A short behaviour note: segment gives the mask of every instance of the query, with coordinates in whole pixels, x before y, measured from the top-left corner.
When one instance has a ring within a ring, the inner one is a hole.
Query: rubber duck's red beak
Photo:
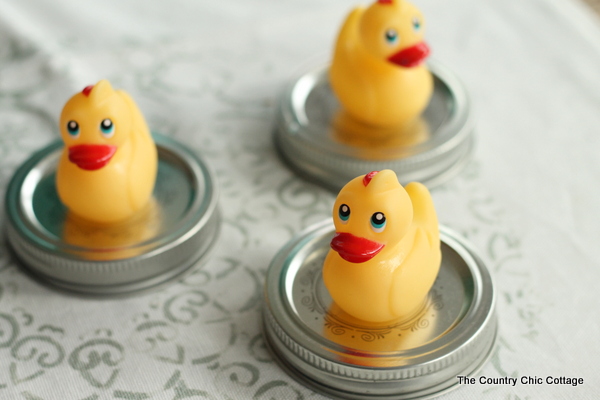
[[[355,236],[349,233],[339,233],[337,231],[330,244],[331,248],[339,254],[346,261],[354,263],[362,263],[371,259],[381,251],[385,245],[368,239]]]
[[[86,170],[96,170],[102,168],[108,163],[115,153],[118,148],[115,146],[107,145],[85,144],[69,147],[69,160],[75,164],[80,168]]]
[[[410,47],[402,49],[402,50],[388,57],[388,61],[403,67],[414,67],[420,64],[430,53],[430,49],[428,45],[424,42],[420,42]]]

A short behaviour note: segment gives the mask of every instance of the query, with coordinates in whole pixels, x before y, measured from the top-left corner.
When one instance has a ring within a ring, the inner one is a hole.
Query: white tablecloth
[[[275,105],[283,86],[305,66],[327,62],[338,26],[355,2],[345,0],[269,2],[265,0],[197,1],[14,1],[0,1],[0,193],[4,191],[13,171],[30,153],[58,137],[57,119],[64,102],[75,92],[104,78],[129,92],[139,104],[153,130],[177,138],[204,156],[218,175],[225,226],[212,259],[186,279],[153,293],[123,299],[95,300],[63,294],[34,281],[20,270],[3,241],[0,247],[0,398],[33,400],[162,399],[204,398],[217,399],[323,399],[286,375],[266,352],[261,334],[262,285],[266,269],[275,252],[299,230],[328,216],[334,195],[295,176],[279,160],[270,141]],[[441,223],[459,230],[475,244],[492,272],[497,290],[499,341],[491,360],[475,377],[567,376],[584,378],[584,385],[469,385],[443,396],[448,399],[598,398],[600,391],[599,345],[600,213],[600,26],[597,17],[572,0],[444,1],[418,0],[428,20],[428,38],[434,57],[461,77],[471,93],[477,120],[477,146],[473,160],[459,176],[433,191]]]

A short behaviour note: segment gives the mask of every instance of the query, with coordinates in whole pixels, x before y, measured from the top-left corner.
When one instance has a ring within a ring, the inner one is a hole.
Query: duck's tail
[[[118,92],[125,102],[128,104],[132,119],[132,125],[129,138],[131,146],[133,150],[131,155],[128,173],[129,175],[129,192],[130,200],[134,209],[138,209],[146,203],[150,197],[154,187],[158,166],[158,159],[157,148],[153,140],[149,129],[143,115],[137,105],[129,95],[121,90]]]
[[[439,246],[439,228],[437,216],[431,196],[428,190],[423,184],[416,182],[411,182],[404,187],[412,201],[414,211],[413,222],[415,228],[423,230],[429,241],[430,245],[435,245]]]
[[[143,115],[135,102],[128,93],[122,90],[116,91],[127,104],[132,118],[132,128],[131,133],[133,136],[132,138],[136,141],[136,145],[140,140],[145,141],[152,140],[151,138],[150,131]]]

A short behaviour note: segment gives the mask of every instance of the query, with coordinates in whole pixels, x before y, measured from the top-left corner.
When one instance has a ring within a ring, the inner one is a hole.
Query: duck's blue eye
[[[393,29],[388,29],[385,33],[385,39],[388,44],[395,44],[397,43],[399,39],[397,31]]]
[[[72,120],[67,123],[67,130],[70,136],[71,135],[73,137],[77,137],[79,134],[80,130],[79,126],[77,122],[73,120]]]
[[[413,28],[417,33],[421,28],[422,25],[420,19],[416,17],[415,16],[412,20]]]
[[[103,134],[107,137],[111,137],[114,133],[114,125],[112,121],[107,118],[101,121],[100,128]]]
[[[381,232],[385,229],[386,223],[386,219],[385,215],[381,212],[377,212],[372,215],[371,220],[371,225],[373,230],[377,233]]]
[[[341,204],[339,208],[339,217],[342,222],[342,223],[346,223],[348,220],[350,216],[350,209],[348,205],[344,204]]]

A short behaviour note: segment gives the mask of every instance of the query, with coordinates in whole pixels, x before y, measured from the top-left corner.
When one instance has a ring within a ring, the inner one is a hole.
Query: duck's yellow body
[[[65,146],[58,165],[56,180],[58,195],[69,211],[86,220],[104,223],[111,223],[127,219],[148,204],[155,183],[157,170],[157,150],[145,121],[137,106],[127,93],[120,90],[114,91],[108,81],[102,80],[95,85],[86,87],[82,92],[74,95],[64,106],[60,119],[60,130]]]
[[[347,18],[338,36],[329,73],[330,84],[344,110],[353,117],[364,123],[377,126],[392,126],[405,124],[421,114],[429,102],[433,88],[433,80],[431,74],[422,63],[429,53],[429,49],[423,40],[424,20],[419,10],[404,0],[381,0],[366,8],[360,7],[353,10]]]
[[[339,193],[334,206],[334,221],[336,233],[323,266],[324,282],[334,302],[345,312],[358,319],[373,322],[384,322],[407,317],[416,312],[423,303],[436,278],[441,262],[441,256],[438,221],[431,197],[426,187],[419,183],[410,183],[404,188],[400,185],[394,172],[389,169],[356,178],[348,183]]]

